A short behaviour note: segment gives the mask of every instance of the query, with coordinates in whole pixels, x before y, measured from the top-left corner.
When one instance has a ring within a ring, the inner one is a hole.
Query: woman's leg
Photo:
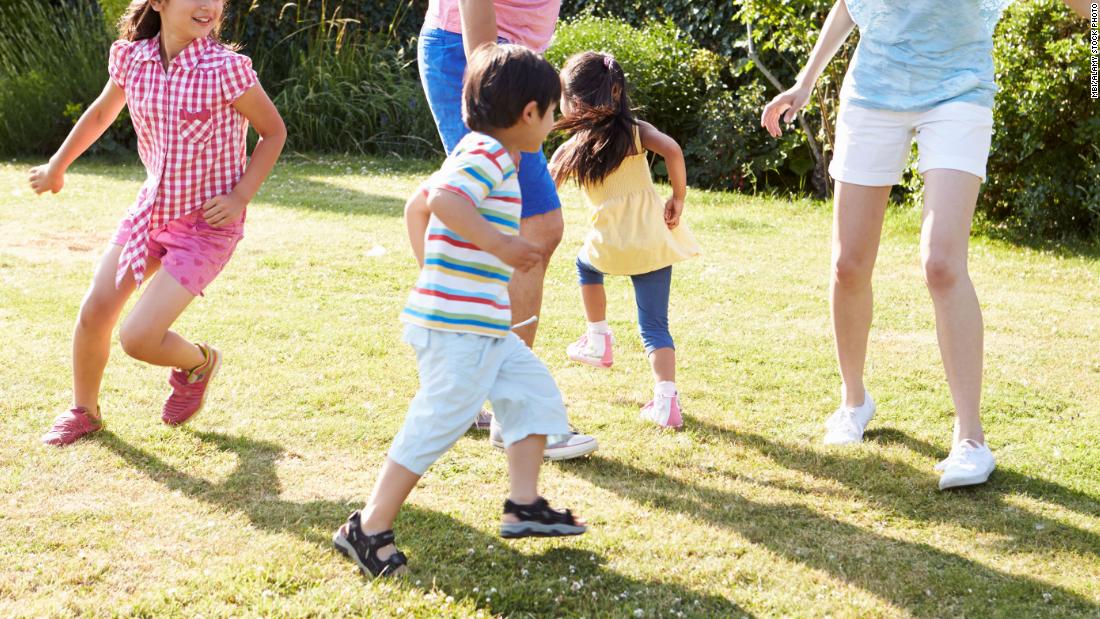
[[[120,341],[125,352],[135,358],[154,365],[179,368],[187,370],[197,367],[205,362],[206,357],[200,348],[169,329],[195,297],[168,273],[162,273],[153,278],[133,309],[124,321],[120,331]]]
[[[957,415],[954,442],[971,438],[979,444],[985,442],[979,414],[983,358],[983,321],[975,289],[969,276],[967,264],[969,234],[981,182],[980,178],[969,173],[947,169],[931,169],[924,174],[925,188],[921,235],[921,256],[925,279],[935,307],[938,342]]]
[[[119,286],[114,286],[118,262],[123,248],[119,245],[111,244],[99,262],[91,285],[82,302],[74,332],[72,348],[73,358],[73,408],[83,407],[94,417],[99,417],[98,400],[103,375],[109,356],[111,335],[123,307],[136,286],[132,274],[128,273]],[[149,259],[147,266],[147,276],[151,276],[160,264],[154,259]]]
[[[835,192],[832,261],[833,273],[830,283],[830,300],[838,361],[845,388],[843,405],[847,407],[857,407],[863,404],[865,390],[863,379],[873,302],[871,280],[880,240],[885,211],[889,200],[891,186],[865,186],[837,181]]]

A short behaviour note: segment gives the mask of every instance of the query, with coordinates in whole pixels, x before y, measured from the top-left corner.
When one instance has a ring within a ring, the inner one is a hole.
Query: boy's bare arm
[[[427,203],[427,197],[422,189],[418,189],[408,200],[405,205],[404,215],[411,248],[421,268],[424,264],[424,241],[431,213]]]

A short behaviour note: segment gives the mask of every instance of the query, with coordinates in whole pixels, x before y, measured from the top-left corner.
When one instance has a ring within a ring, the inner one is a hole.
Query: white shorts
[[[991,108],[965,102],[948,102],[922,112],[899,112],[862,107],[842,101],[837,118],[834,155],[828,171],[836,181],[869,186],[889,186],[899,183],[907,165],[914,135],[917,141],[919,156],[918,171],[923,175],[927,170],[941,168],[964,171],[985,180],[986,165],[991,142],[993,121]]]
[[[416,352],[421,386],[410,404],[403,427],[395,438],[388,453],[390,459],[420,476],[469,429],[486,399],[492,401],[494,418],[499,422],[506,447],[533,434],[550,435],[570,432],[562,396],[546,367],[516,334],[511,332],[504,338],[428,329],[406,323],[403,336]]]

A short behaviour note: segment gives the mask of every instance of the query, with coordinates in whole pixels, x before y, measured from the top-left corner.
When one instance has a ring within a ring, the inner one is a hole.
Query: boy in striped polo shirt
[[[553,510],[538,493],[538,476],[547,435],[570,432],[561,395],[545,366],[512,330],[508,286],[513,269],[526,270],[543,260],[542,249],[519,236],[521,200],[516,166],[521,151],[538,151],[554,123],[554,109],[560,97],[560,81],[554,68],[536,53],[515,45],[485,46],[475,52],[467,69],[463,91],[464,119],[471,130],[409,204],[432,211],[426,232],[410,217],[410,239],[422,269],[402,315],[406,340],[416,351],[421,385],[409,408],[404,426],[394,440],[371,497],[362,511],[355,511],[333,537],[334,546],[374,577],[404,572],[407,558],[395,548],[392,527],[398,511],[427,468],[465,433],[483,402],[489,398],[501,428],[509,462],[510,490],[500,530],[503,538],[584,534],[588,526],[568,510]]]

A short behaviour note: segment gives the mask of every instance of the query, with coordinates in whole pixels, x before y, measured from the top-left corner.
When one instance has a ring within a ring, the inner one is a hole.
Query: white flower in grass
[[[640,618],[644,616],[644,610],[640,608],[636,609],[635,609],[634,613],[634,616]]]

